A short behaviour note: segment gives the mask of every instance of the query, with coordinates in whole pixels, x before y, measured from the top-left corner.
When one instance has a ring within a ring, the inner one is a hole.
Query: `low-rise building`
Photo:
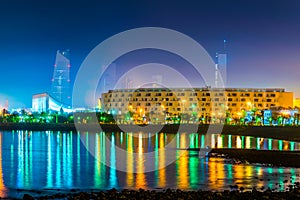
[[[41,94],[36,94],[32,96],[32,112],[39,112],[37,113],[46,112],[68,112],[66,113],[72,112],[72,109],[70,107],[59,102],[53,98],[47,93],[39,93]]]
[[[242,115],[242,111],[249,110],[259,110],[270,109],[273,107],[281,107],[286,108],[293,107],[293,92],[287,92],[283,89],[279,88],[198,88],[174,88],[170,89],[164,88],[141,88],[137,89],[124,89],[110,90],[106,93],[103,93],[101,99],[101,108],[107,112],[117,116],[125,116],[126,113],[131,112],[143,118],[154,116],[164,115],[166,117],[187,115],[190,120],[197,120],[202,117],[209,117],[224,118],[229,112],[232,116],[236,115],[238,117]]]

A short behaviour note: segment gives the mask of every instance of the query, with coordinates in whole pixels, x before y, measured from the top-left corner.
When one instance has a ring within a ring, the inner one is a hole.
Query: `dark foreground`
[[[180,200],[193,199],[252,199],[277,199],[275,200],[284,199],[300,199],[300,190],[298,186],[291,186],[290,191],[284,192],[272,192],[271,190],[267,190],[262,192],[256,190],[255,188],[251,191],[243,192],[243,188],[239,188],[231,191],[216,192],[208,191],[193,191],[173,190],[169,189],[161,191],[147,190],[139,189],[141,190],[126,190],[118,191],[114,189],[108,191],[96,192],[86,192],[63,194],[57,194],[53,196],[43,196],[35,198],[29,195],[25,194],[23,199],[72,199],[80,200],[79,199],[85,200],[94,199],[108,199],[106,200],[115,199],[136,199],[134,200],[143,199],[147,199],[151,200],[158,199],[169,199],[171,200],[176,199]]]

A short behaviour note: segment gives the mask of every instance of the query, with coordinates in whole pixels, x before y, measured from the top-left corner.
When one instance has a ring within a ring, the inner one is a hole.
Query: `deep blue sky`
[[[182,1],[88,1],[38,0],[34,1],[0,0],[0,67],[1,71],[0,88],[0,105],[4,105],[6,97],[9,101],[11,107],[31,107],[31,98],[33,94],[51,90],[50,89],[56,50],[61,49],[70,49],[72,66],[71,71],[71,77],[73,81],[81,63],[90,51],[102,41],[115,34],[125,30],[139,27],[152,26],[170,28],[184,33],[193,38],[203,45],[212,56],[222,48],[222,42],[225,37],[228,41],[228,48],[229,60],[227,73],[228,87],[282,87],[295,92],[296,96],[300,97],[300,4],[299,0],[230,0]]]

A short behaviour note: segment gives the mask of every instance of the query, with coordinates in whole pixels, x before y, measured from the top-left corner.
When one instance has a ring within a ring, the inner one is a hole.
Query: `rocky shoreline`
[[[23,197],[24,200],[31,200],[35,199],[42,200],[52,199],[85,200],[92,200],[101,199],[105,200],[116,199],[128,199],[137,200],[142,199],[146,200],[163,199],[176,200],[209,199],[238,199],[236,200],[245,199],[265,199],[267,200],[272,199],[276,200],[285,199],[300,199],[300,194],[299,183],[294,184],[296,185],[291,186],[289,191],[283,192],[275,192],[268,189],[264,191],[258,191],[254,187],[252,191],[243,191],[243,188],[239,188],[231,190],[226,190],[222,192],[205,191],[201,190],[195,191],[189,191],[177,189],[176,190],[168,189],[159,191],[153,190],[146,190],[142,189],[136,190],[131,190],[125,189],[121,191],[114,189],[109,190],[105,191],[93,192],[77,192],[65,194],[60,193],[50,196],[46,196],[34,197],[26,193]]]

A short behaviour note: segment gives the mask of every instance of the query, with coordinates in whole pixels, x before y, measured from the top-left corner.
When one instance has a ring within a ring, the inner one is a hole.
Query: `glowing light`
[[[272,150],[272,139],[268,139],[268,150]]]
[[[236,148],[242,148],[242,141],[240,136],[237,136],[236,141]]]

